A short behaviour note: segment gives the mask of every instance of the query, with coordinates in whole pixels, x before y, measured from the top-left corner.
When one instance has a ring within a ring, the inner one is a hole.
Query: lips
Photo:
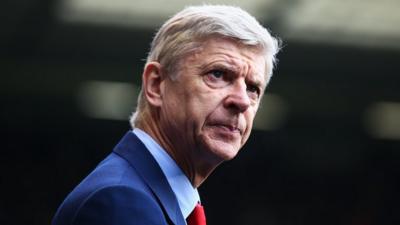
[[[227,123],[214,123],[209,125],[212,126],[220,128],[229,132],[235,133],[239,133],[241,136],[243,132],[243,129],[239,128],[239,126]]]

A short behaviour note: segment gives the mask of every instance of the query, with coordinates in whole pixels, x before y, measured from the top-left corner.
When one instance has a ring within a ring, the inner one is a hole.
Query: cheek
[[[191,93],[195,93],[192,97],[190,101],[192,107],[191,107],[195,114],[202,114],[203,116],[207,116],[207,114],[211,114],[212,113],[217,109],[219,105],[222,105],[223,98],[223,94],[218,92],[219,91],[211,90],[204,90],[204,88],[200,90],[192,90],[194,91]]]
[[[256,114],[256,110],[252,110],[250,109],[244,114],[244,118],[246,121],[247,128],[246,129],[247,133],[246,131],[246,136],[249,135],[252,129],[254,120]]]
[[[252,130],[255,114],[256,113],[251,112],[244,115],[244,120],[246,120],[246,129],[242,137],[241,144],[242,146],[246,143],[250,136]]]
[[[201,126],[202,121],[203,121],[209,112],[208,106],[207,103],[207,98],[205,98],[198,94],[194,94],[196,90],[192,90],[194,91],[190,93],[186,93],[186,98],[182,99],[182,101],[178,102],[177,103],[175,111],[177,111],[177,113],[183,114],[184,112],[186,124],[188,126],[196,125],[194,126]]]
[[[250,106],[248,110],[246,111],[245,116],[247,121],[252,123],[254,119],[257,112],[258,107],[254,107],[256,106],[252,107]]]
[[[206,100],[202,99],[194,99],[187,105],[188,115],[188,119],[193,121],[192,122],[197,128],[201,128],[205,124],[207,120],[215,111],[215,107],[212,106],[213,104]]]
[[[199,79],[193,80],[191,84],[191,88],[185,93],[188,97],[186,102],[181,105],[185,105],[189,118],[201,129],[205,124],[210,117],[221,116],[218,114],[225,114],[223,107],[223,102],[226,94],[224,89],[212,89],[207,86],[204,82],[200,76]]]

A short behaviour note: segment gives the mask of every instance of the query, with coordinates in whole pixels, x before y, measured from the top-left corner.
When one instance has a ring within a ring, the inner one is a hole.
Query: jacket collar
[[[184,225],[186,224],[179,207],[178,202],[175,195],[172,190],[166,178],[158,164],[150,153],[144,145],[132,131],[129,131],[122,139],[119,143],[114,149],[114,152],[124,158],[135,168],[158,198],[161,203],[164,210],[168,215],[172,222],[177,225]]]

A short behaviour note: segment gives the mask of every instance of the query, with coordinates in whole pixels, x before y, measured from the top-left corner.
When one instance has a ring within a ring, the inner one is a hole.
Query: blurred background
[[[236,4],[246,9],[283,40],[284,48],[278,56],[279,62],[256,120],[252,137],[236,159],[219,167],[200,189],[210,225],[224,224],[239,225],[318,225],[322,224],[343,225],[373,225],[400,224],[399,208],[400,191],[400,75],[400,0],[248,0],[244,1],[208,1],[208,3]],[[28,224],[33,225],[49,224],[57,208],[65,197],[111,150],[129,128],[128,117],[135,107],[142,69],[152,36],[161,23],[188,4],[198,4],[200,1],[166,0],[139,1],[129,0],[19,0],[1,2],[0,57],[0,127],[1,153],[0,162],[1,178],[0,225]]]

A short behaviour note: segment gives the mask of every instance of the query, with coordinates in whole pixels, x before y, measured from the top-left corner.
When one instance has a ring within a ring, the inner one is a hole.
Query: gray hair
[[[240,8],[235,6],[213,5],[204,5],[200,6],[190,6],[179,12],[163,24],[156,34],[151,44],[151,48],[147,58],[147,63],[154,61],[158,62],[162,65],[165,72],[172,78],[176,78],[176,71],[180,60],[201,45],[201,42],[211,37],[220,37],[232,39],[245,46],[254,47],[261,50],[264,55],[266,61],[267,81],[271,78],[276,59],[275,57],[279,49],[279,41],[275,38],[252,16]],[[146,104],[146,100],[141,91],[138,98],[138,104],[136,112],[133,114],[130,120],[132,127],[140,118],[140,116]]]

